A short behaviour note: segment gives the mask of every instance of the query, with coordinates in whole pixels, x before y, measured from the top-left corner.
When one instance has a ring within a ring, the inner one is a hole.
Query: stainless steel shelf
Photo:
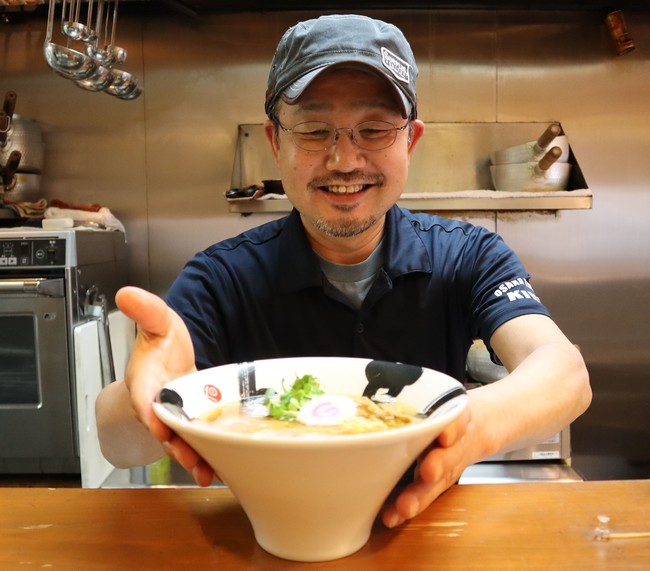
[[[483,462],[469,466],[463,473],[459,481],[460,485],[471,484],[495,484],[518,483],[553,482],[557,483],[582,481],[584,479],[565,461],[549,462],[529,461],[527,462]]]
[[[426,128],[412,156],[407,186],[398,204],[413,211],[550,211],[592,208],[592,194],[570,145],[569,149],[569,162],[572,167],[566,191],[512,192],[496,191],[490,173],[490,152],[537,140],[550,122],[534,123],[426,123]],[[232,172],[231,188],[245,188],[254,184],[259,186],[263,180],[281,177],[272,158],[262,124],[239,125],[237,149]],[[279,194],[255,199],[240,199],[228,200],[230,212],[241,214],[287,212],[293,208],[285,196]]]
[[[398,201],[398,205],[413,211],[547,211],[586,209],[592,208],[592,198],[591,193],[585,190],[577,191],[560,191],[553,193],[509,193],[487,190],[477,191],[442,193],[432,193],[425,197],[421,196],[411,197],[404,195]],[[286,198],[278,198],[247,200],[241,199],[228,201],[230,213],[250,214],[255,213],[280,213],[289,212],[292,208],[291,202]]]

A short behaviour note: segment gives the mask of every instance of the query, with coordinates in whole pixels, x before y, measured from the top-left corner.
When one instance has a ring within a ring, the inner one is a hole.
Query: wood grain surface
[[[594,540],[598,515],[608,515],[612,533],[650,532],[650,480],[625,481],[454,486],[419,516],[399,528],[390,530],[377,523],[368,543],[356,554],[331,562],[302,564],[279,559],[265,552],[256,544],[251,526],[236,500],[226,488],[83,489],[67,488],[0,488],[0,570],[20,569],[87,570],[270,569],[421,570],[572,570],[650,570],[650,538]]]

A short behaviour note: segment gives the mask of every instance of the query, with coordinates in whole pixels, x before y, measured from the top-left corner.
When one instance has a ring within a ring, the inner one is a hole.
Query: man
[[[202,459],[155,417],[150,406],[162,383],[200,368],[255,359],[309,355],[354,356],[399,361],[438,369],[462,380],[468,347],[480,336],[510,372],[503,380],[471,391],[467,409],[420,458],[415,478],[382,512],[383,523],[392,528],[419,513],[459,478],[465,467],[495,453],[541,441],[562,429],[586,409],[591,397],[586,369],[579,353],[556,326],[532,290],[522,264],[497,235],[465,223],[404,211],[394,205],[406,185],[410,157],[425,127],[417,118],[416,63],[407,41],[396,27],[364,16],[325,16],[296,25],[282,37],[272,64],[266,97],[266,131],[288,197],[296,209],[288,216],[213,246],[193,257],[169,291],[166,302],[142,290],[127,287],[117,294],[118,307],[138,323],[139,331],[125,381],[113,383],[104,390],[97,402],[98,426],[103,452],[118,467],[150,463],[165,451],[191,472],[199,484],[208,485],[214,475]]]

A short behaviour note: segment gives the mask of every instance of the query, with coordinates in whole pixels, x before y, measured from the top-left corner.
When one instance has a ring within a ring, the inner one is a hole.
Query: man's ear
[[[278,130],[277,125],[270,119],[265,122],[264,127],[266,136],[269,141],[274,158],[277,165],[279,165],[279,145]]]
[[[425,129],[425,125],[422,121],[418,119],[413,119],[410,124],[408,135],[408,152],[410,156],[417,143],[422,136]]]

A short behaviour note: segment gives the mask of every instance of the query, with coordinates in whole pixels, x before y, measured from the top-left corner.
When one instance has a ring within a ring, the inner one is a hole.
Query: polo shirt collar
[[[416,222],[409,211],[405,211],[395,205],[387,212],[385,235],[385,258],[383,268],[391,279],[410,273],[417,272],[431,273],[433,268],[429,253],[415,227]]]
[[[280,271],[279,278],[280,289],[286,292],[297,291],[305,288],[322,286],[322,272],[316,255],[309,242],[298,211],[294,209],[287,217],[279,237],[281,256],[279,262]],[[383,268],[391,279],[413,272],[431,273],[432,267],[429,253],[415,229],[412,220],[405,211],[394,205],[387,213],[385,233],[385,257]]]

